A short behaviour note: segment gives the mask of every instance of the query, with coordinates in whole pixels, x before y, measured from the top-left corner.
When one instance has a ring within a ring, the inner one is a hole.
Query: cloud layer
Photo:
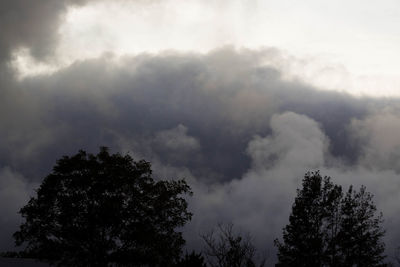
[[[27,200],[37,185],[62,155],[76,153],[80,148],[96,153],[99,146],[109,146],[114,151],[128,152],[137,159],[145,158],[153,163],[155,175],[161,178],[186,177],[195,192],[189,206],[195,215],[192,222],[184,229],[189,247],[202,248],[198,234],[207,231],[219,222],[232,222],[241,229],[251,233],[257,246],[274,254],[272,240],[280,236],[282,227],[286,224],[295,193],[306,171],[320,169],[322,174],[332,176],[333,181],[345,186],[365,184],[375,196],[376,203],[386,218],[388,254],[394,246],[400,245],[398,206],[400,202],[400,162],[399,145],[400,101],[396,99],[355,98],[345,94],[320,90],[301,81],[287,78],[286,74],[273,66],[279,63],[284,66],[290,58],[278,49],[240,50],[224,47],[205,54],[166,52],[155,55],[143,54],[118,58],[111,55],[80,61],[55,73],[17,80],[9,64],[14,52],[23,47],[28,48],[38,60],[48,60],[57,41],[57,28],[68,6],[84,4],[88,1],[43,1],[28,10],[25,1],[5,1],[0,12],[0,24],[4,33],[0,43],[0,211],[3,215],[0,224],[2,240],[0,249],[10,249],[12,245],[11,235],[20,220],[16,212]]]
[[[321,169],[323,174],[331,175],[336,183],[345,184],[366,185],[376,196],[377,203],[386,215],[390,244],[395,244],[400,238],[395,226],[399,222],[396,217],[397,189],[400,185],[397,164],[396,147],[398,143],[395,132],[399,114],[396,108],[399,102],[374,99],[361,99],[338,93],[322,91],[298,81],[285,79],[279,71],[265,64],[272,57],[276,57],[277,50],[238,51],[228,47],[204,55],[173,52],[157,55],[141,55],[118,60],[111,56],[79,62],[54,74],[33,77],[19,82],[13,81],[5,94],[13,104],[3,107],[1,139],[1,163],[18,171],[26,182],[37,182],[49,172],[56,159],[65,154],[72,154],[82,148],[95,153],[100,145],[110,146],[114,151],[130,152],[136,159],[145,158],[153,162],[156,175],[163,178],[186,177],[196,193],[190,207],[196,215],[186,231],[190,247],[199,247],[198,232],[204,232],[220,221],[230,221],[257,237],[255,243],[273,252],[272,240],[280,235],[280,230],[286,222],[295,193],[305,172],[309,170]]]

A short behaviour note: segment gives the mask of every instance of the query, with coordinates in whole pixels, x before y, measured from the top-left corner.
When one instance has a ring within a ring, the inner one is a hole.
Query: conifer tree
[[[387,266],[384,262],[384,244],[382,240],[384,233],[381,225],[383,221],[382,214],[376,215],[376,207],[372,200],[373,196],[362,186],[358,192],[354,191],[352,185],[344,196],[341,187],[332,183],[330,177],[322,177],[318,171],[306,173],[302,185],[302,189],[297,191],[297,195],[289,219],[289,224],[283,228],[283,243],[275,239],[275,243],[278,248],[278,262],[275,266],[295,267],[299,266],[310,267],[330,266],[345,267],[370,267]]]
[[[352,187],[350,187],[346,195],[342,201],[341,208],[341,230],[338,236],[338,242],[340,251],[343,257],[343,266],[369,266],[373,267],[378,266],[387,266],[381,262],[385,258],[383,254],[385,246],[381,239],[385,233],[381,226],[383,221],[381,212],[378,216],[375,216],[376,208],[372,200],[372,196],[363,185],[358,192],[354,191]]]
[[[278,255],[279,262],[277,266],[319,267],[323,265],[324,259],[324,246],[325,234],[322,230],[327,211],[323,209],[324,206],[328,207],[328,200],[331,201],[329,195],[334,187],[329,177],[322,178],[319,172],[307,173],[304,177],[301,190],[297,190],[297,196],[295,200],[289,220],[289,224],[283,229],[283,243],[275,239],[275,243],[279,250]]]
[[[341,261],[341,256],[339,252],[338,243],[338,233],[340,232],[341,214],[340,206],[342,199],[343,195],[341,186],[335,185],[326,178],[328,182],[325,183],[325,187],[324,192],[325,199],[321,207],[324,211],[324,222],[322,231],[324,232],[324,256],[323,261],[325,265],[330,266],[337,266]]]

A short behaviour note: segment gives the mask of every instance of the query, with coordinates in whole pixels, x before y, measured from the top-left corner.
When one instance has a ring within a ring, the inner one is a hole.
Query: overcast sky
[[[400,69],[399,34],[400,5],[396,1],[316,0],[299,1],[219,0],[131,0],[45,0],[41,1],[2,0],[0,6],[0,163],[0,250],[12,249],[13,243],[11,236],[21,221],[16,212],[29,198],[59,157],[76,153],[80,148],[96,154],[99,146],[109,146],[113,152],[130,153],[136,159],[144,158],[152,162],[156,176],[163,178],[186,177],[194,192],[189,208],[196,215],[184,230],[189,248],[202,249],[198,234],[209,230],[219,222],[233,222],[238,228],[253,235],[256,246],[269,253],[273,264],[275,251],[273,240],[281,235],[281,229],[287,223],[291,205],[305,172],[318,169],[343,186],[364,184],[374,194],[378,209],[383,211],[385,220],[387,253],[390,257],[400,243],[399,216],[400,190],[400,79],[396,72]]]
[[[139,1],[99,1],[86,5],[67,9],[57,31],[61,39],[57,47],[57,61],[39,65],[30,58],[26,50],[16,52],[16,66],[26,75],[53,70],[80,59],[98,56],[103,53],[111,52],[119,55],[134,54],[145,52],[157,53],[164,50],[206,52],[225,45],[255,49],[266,47],[277,47],[300,62],[290,62],[286,74],[299,77],[322,88],[349,92],[356,95],[389,96],[399,96],[400,82],[397,72],[400,67],[400,59],[397,49],[400,45],[400,34],[398,26],[400,18],[400,5],[394,0],[373,1],[349,0],[328,1],[314,0],[299,1],[287,0],[275,1],[253,0],[229,0],[209,1],[189,0],[185,1],[169,0],[160,1],[143,0]]]

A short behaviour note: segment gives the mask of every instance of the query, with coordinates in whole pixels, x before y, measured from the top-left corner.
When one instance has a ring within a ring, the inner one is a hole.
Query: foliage
[[[344,196],[341,187],[332,183],[329,177],[322,178],[319,172],[305,174],[302,185],[302,189],[298,190],[289,220],[289,224],[283,229],[283,244],[278,240],[274,241],[278,249],[278,266],[302,266],[306,267],[329,266],[386,266],[383,262],[384,245],[381,240],[384,234],[381,225],[382,221],[382,214],[376,215],[376,208],[372,200],[372,196],[363,185],[357,193],[351,186]]]
[[[20,253],[12,251],[5,251],[7,252],[2,252],[0,253],[0,257],[9,258],[17,258],[21,257]]]
[[[205,253],[209,264],[213,267],[255,267],[256,263],[255,256],[256,250],[249,235],[244,237],[240,234],[234,233],[232,224],[224,225],[219,223],[218,227],[219,233],[217,234],[213,231],[202,236],[202,237],[206,244]],[[260,267],[265,265],[265,260],[262,260]]]
[[[36,258],[60,265],[95,266],[107,266],[111,264],[139,266],[143,265],[158,266],[168,266],[179,260],[184,240],[181,233],[174,230],[184,225],[193,215],[187,211],[187,203],[183,195],[192,193],[184,180],[170,181],[153,181],[150,163],[143,160],[135,161],[128,155],[110,154],[106,148],[102,148],[96,156],[82,151],[71,157],[65,156],[57,161],[52,173],[45,178],[37,192],[37,196],[32,198],[20,211],[25,221],[14,235],[17,245],[26,245],[24,252]]]
[[[204,257],[200,254],[202,253],[195,253],[193,250],[191,254],[188,254],[186,251],[185,257],[180,260],[175,266],[176,267],[206,267],[206,265],[204,261]]]
[[[382,266],[382,262],[384,258],[383,253],[385,248],[380,239],[384,236],[384,232],[379,225],[383,222],[382,213],[375,217],[376,208],[372,201],[372,195],[368,192],[366,192],[366,188],[363,185],[358,192],[355,192],[351,186],[342,202],[341,209],[342,218],[341,225],[341,230],[338,235],[339,246],[343,261],[350,266]]]

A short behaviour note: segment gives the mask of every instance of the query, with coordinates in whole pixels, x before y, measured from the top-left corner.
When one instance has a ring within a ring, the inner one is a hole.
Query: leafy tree
[[[353,192],[352,186],[344,197],[341,187],[332,183],[329,177],[322,177],[318,171],[306,173],[302,185],[302,189],[298,190],[289,220],[289,224],[283,229],[283,243],[278,240],[274,241],[278,249],[278,262],[276,266],[302,266],[306,267],[329,266],[386,266],[383,262],[384,245],[381,239],[384,233],[381,227],[382,215],[375,216],[376,208],[372,200],[372,195],[362,187],[359,192]]]
[[[206,244],[205,254],[211,267],[256,267],[256,262],[255,258],[256,250],[249,235],[244,237],[239,233],[234,233],[233,228],[233,224],[226,224],[228,225],[219,224],[218,229],[219,233],[211,232],[202,236],[202,237]],[[265,265],[265,260],[262,260],[259,266],[261,267]]]
[[[192,193],[184,180],[170,181],[153,181],[150,163],[143,160],[135,161],[128,155],[110,154],[107,148],[102,148],[96,156],[82,151],[71,157],[65,156],[57,161],[52,173],[45,177],[36,195],[19,211],[25,221],[14,235],[17,246],[25,245],[24,253],[35,258],[60,265],[93,266],[107,266],[111,264],[141,266],[169,266],[179,260],[184,240],[181,233],[174,230],[184,225],[193,215],[187,211],[187,203],[183,195]]]

